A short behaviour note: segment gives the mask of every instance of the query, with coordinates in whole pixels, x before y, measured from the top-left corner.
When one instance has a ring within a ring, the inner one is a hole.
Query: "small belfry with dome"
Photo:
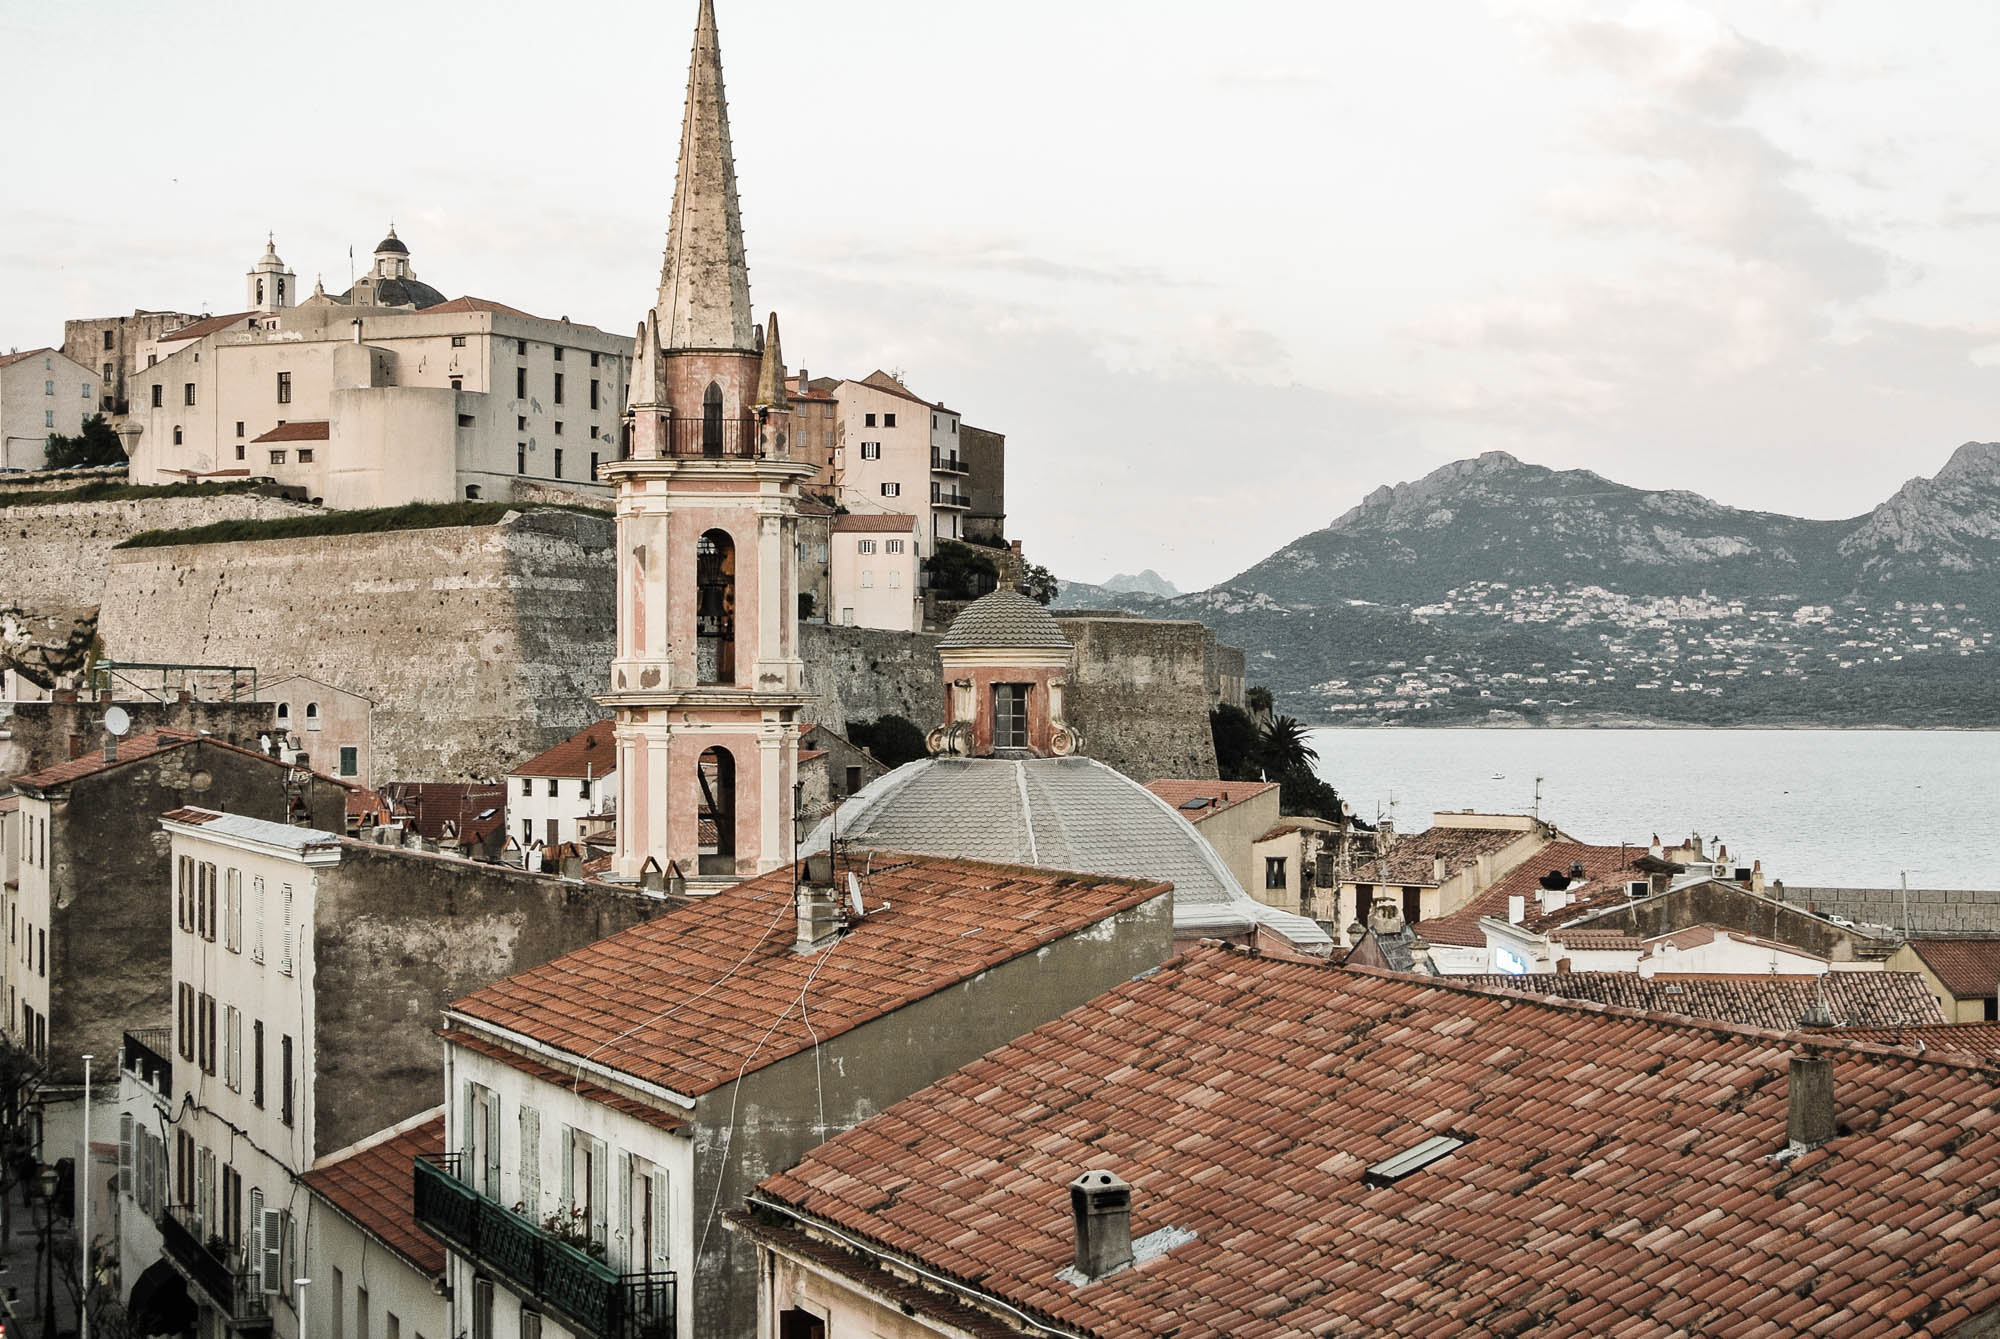
[[[954,622],[938,646],[945,679],[946,716],[944,724],[930,733],[927,743],[933,756],[1027,758],[1066,757],[1081,751],[1081,735],[1065,718],[1064,699],[1074,648],[1056,620],[1041,605],[1017,591],[1003,588],[970,603]]]

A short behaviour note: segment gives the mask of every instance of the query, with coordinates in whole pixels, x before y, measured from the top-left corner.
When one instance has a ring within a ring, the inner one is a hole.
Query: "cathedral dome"
[[[1003,587],[972,602],[960,613],[939,643],[940,649],[973,648],[1070,648],[1071,644],[1055,619],[1042,605],[1014,590]]]
[[[876,780],[846,800],[803,844],[801,855],[828,849],[835,835],[859,847],[1171,882],[1174,886],[1174,922],[1176,938],[1243,936],[1268,928],[1304,951],[1325,953],[1332,939],[1312,920],[1255,902],[1241,887],[1209,842],[1165,801],[1111,767],[1089,758],[932,758],[909,763]]]
[[[390,253],[408,255],[410,250],[396,235],[392,226],[388,234],[374,249],[374,254]]]

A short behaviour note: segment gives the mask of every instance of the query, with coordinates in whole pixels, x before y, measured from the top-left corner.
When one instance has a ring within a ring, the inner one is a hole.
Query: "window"
[[[590,353],[590,367],[598,367],[600,356],[597,352]]]
[[[553,425],[553,430],[555,435],[563,435],[564,431],[564,425],[563,421],[555,421]]]
[[[253,1104],[260,1109],[265,1105],[264,1064],[264,1023],[257,1019],[252,1026],[251,1082]]]
[[[207,942],[215,942],[216,936],[217,866],[212,862],[200,862],[197,867],[197,930]]]
[[[463,376],[452,376],[449,380],[450,388],[455,391],[463,391]],[[461,423],[461,426],[470,426],[466,423]]]
[[[1286,857],[1265,857],[1265,888],[1282,890],[1287,886],[1286,869]]]
[[[553,376],[553,402],[558,405],[564,403],[564,373],[557,372]]]
[[[555,448],[553,452],[553,471],[554,477],[559,479],[563,477],[563,457],[564,453],[562,448]]]
[[[891,570],[888,575],[888,584],[890,588],[900,588],[901,584],[901,574],[900,570]]]
[[[358,774],[358,749],[353,746],[342,746],[339,752],[339,775],[345,777],[352,777]]]
[[[243,923],[242,892],[242,872],[234,867],[224,870],[223,897],[223,939],[225,948],[233,952],[241,952]]]
[[[276,399],[279,404],[288,404],[292,402],[292,379],[290,371],[281,371],[276,374]]]
[[[113,364],[110,362],[106,362],[101,365],[101,380],[108,383],[112,380],[114,375]]]
[[[517,355],[524,356],[528,353],[528,341],[524,340],[517,340]]]
[[[157,364],[158,358],[156,353],[149,353],[147,357],[147,366],[149,368]]]
[[[163,389],[160,384],[156,383],[150,387],[150,402],[152,407],[157,408],[163,405]]]
[[[517,431],[525,432],[528,426],[526,416],[517,415]]]
[[[255,904],[254,927],[251,949],[251,955],[254,961],[261,963],[264,959],[265,884],[261,876],[253,879],[253,895]]]
[[[905,552],[905,541],[901,539],[890,539],[885,541],[884,552],[891,554],[899,554]]]
[[[552,778],[547,781],[547,795],[551,798],[557,797],[559,792],[558,789],[559,784],[557,779]]]
[[[873,574],[872,570],[864,570],[861,574],[861,587],[865,589],[872,589],[874,585]]]
[[[312,463],[314,456],[314,450],[311,448],[301,448],[298,452],[298,460],[300,464]]]
[[[873,427],[877,426],[877,415],[871,412],[864,415],[864,426],[869,427]]]
[[[1409,925],[1416,925],[1422,918],[1422,900],[1421,889],[1413,887],[1404,888],[1402,898],[1404,921]]]
[[[211,1076],[217,1074],[218,1026],[218,1011],[215,997],[204,992],[199,996],[198,1063],[203,1072]]]
[[[286,464],[287,458],[287,451],[274,449],[268,452],[269,464],[275,466],[280,466]]]
[[[778,1319],[777,1339],[826,1339],[827,1332],[825,1319],[801,1309],[793,1308],[780,1312]]]
[[[174,445],[182,445],[184,440],[182,425],[175,424],[172,430],[172,440]]]
[[[592,425],[589,430],[589,436],[593,439],[599,439],[601,430],[598,425]]]
[[[242,439],[245,435],[245,422],[240,420],[235,422],[235,436]]]
[[[589,408],[593,410],[600,409],[600,379],[592,378],[589,383]]]
[[[869,539],[857,540],[857,553],[871,555],[876,552],[876,541]]]
[[[53,379],[45,380],[45,396],[53,397],[55,393],[55,383]],[[193,404],[193,399],[189,398],[188,403]],[[192,386],[190,385],[189,389],[191,397],[192,391]]]
[[[897,426],[897,418],[895,412],[888,412],[883,414],[883,426],[886,428],[893,428]]]
[[[357,1287],[356,1292],[356,1339],[370,1339],[370,1297],[367,1289]]]
[[[881,486],[881,495],[885,497],[900,497],[900,483],[894,482],[884,482]]]
[[[993,747],[1023,749],[1028,746],[1028,697],[1030,684],[994,684],[992,688],[993,706]]]
[[[246,449],[244,443],[238,442],[234,448],[234,458],[239,461],[246,460]]]
[[[110,350],[114,347],[113,340],[113,332],[109,330],[105,330],[102,334],[102,348],[105,350]]]
[[[861,457],[865,460],[871,460],[880,459],[880,442],[869,442],[865,441],[861,444]]]
[[[281,1037],[281,1120],[285,1126],[294,1125],[293,1077],[294,1057],[292,1036],[286,1035]]]
[[[589,478],[595,481],[599,476],[599,453],[595,452],[590,452]],[[593,434],[597,431],[593,427]]]
[[[475,419],[472,414],[462,414],[457,415],[457,426],[460,428],[470,428],[475,426]]]
[[[55,424],[55,414],[53,410],[47,410],[44,414],[44,428],[54,429]]]
[[[242,1014],[235,1006],[225,1005],[222,1011],[222,1033],[221,1037],[223,1056],[222,1062],[224,1082],[231,1090],[240,1092],[242,1088]]]
[[[196,388],[195,383],[184,383],[184,405],[191,406],[196,405]]]
[[[463,335],[455,335],[450,337],[450,347],[466,347],[466,337]]]
[[[553,360],[559,362],[564,361],[565,351],[563,346],[554,346],[552,352]]]
[[[176,985],[176,1028],[178,1053],[181,1059],[192,1061],[196,1054],[195,1032],[196,1028],[195,995],[193,985],[183,982]]]
[[[523,399],[528,398],[527,383],[528,370],[524,367],[518,367],[516,381],[516,398]]]
[[[517,475],[526,475],[526,443],[517,443]]]
[[[475,1275],[473,1284],[471,1339],[496,1339],[493,1324],[493,1309],[494,1285],[491,1279]]]
[[[332,1339],[345,1339],[346,1282],[344,1273],[338,1266],[332,1269],[330,1306]]]
[[[540,1199],[539,1113],[533,1108],[522,1104],[517,1111],[519,1136],[518,1196],[529,1218],[540,1221]]]
[[[290,975],[293,971],[293,891],[290,883],[281,886],[280,903],[282,937],[280,967],[282,973]]]
[[[316,702],[310,702],[306,705],[305,712],[306,729],[311,730],[316,730],[320,728],[319,710]]]
[[[932,414],[932,430],[936,431],[939,425],[939,419],[936,414]]]
[[[842,625],[851,626],[855,623],[854,609],[850,607],[844,607],[842,613]]]
[[[523,777],[521,781],[521,793],[523,797],[528,797],[532,796],[532,779]]]
[[[853,794],[862,788],[862,768],[857,765],[850,765],[845,768],[845,783],[846,793]]]

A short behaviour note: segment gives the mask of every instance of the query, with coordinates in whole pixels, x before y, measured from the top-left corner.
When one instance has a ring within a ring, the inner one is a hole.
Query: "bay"
[[[1647,843],[1656,832],[1670,842],[1691,832],[1726,843],[1734,862],[1762,861],[1766,875],[1794,886],[1894,887],[1904,871],[1912,888],[2000,889],[2000,734],[1970,731],[1323,728],[1309,731],[1320,773],[1364,820],[1391,813],[1404,833],[1428,828],[1437,809],[1529,813],[1541,777],[1540,815],[1579,840],[1596,844]]]

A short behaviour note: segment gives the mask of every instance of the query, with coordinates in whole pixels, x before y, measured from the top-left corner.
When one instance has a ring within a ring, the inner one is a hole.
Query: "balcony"
[[[967,474],[969,470],[961,457],[955,454],[949,454],[934,448],[931,453],[931,467],[933,471],[946,473]]]
[[[669,420],[666,424],[668,453],[675,458],[739,459],[756,459],[759,453],[759,423],[753,416],[729,419],[688,417]]]
[[[268,1332],[271,1324],[266,1298],[256,1273],[236,1267],[243,1253],[225,1248],[215,1252],[206,1245],[194,1224],[190,1205],[172,1205],[159,1224],[165,1254],[222,1315],[225,1326],[234,1331]]]
[[[970,496],[933,485],[931,492],[931,501],[934,506],[957,508],[970,508]]]
[[[142,1082],[155,1089],[162,1099],[171,1102],[173,1094],[171,1061],[167,1058],[172,1045],[171,1028],[159,1027],[124,1032],[121,1067]]]
[[[556,1313],[568,1326],[593,1339],[670,1339],[676,1332],[677,1278],[672,1271],[620,1275],[605,1263],[561,1241],[530,1220],[485,1197],[459,1178],[459,1155],[421,1156],[414,1161],[416,1220],[420,1226],[482,1270],[500,1277],[515,1291]]]

